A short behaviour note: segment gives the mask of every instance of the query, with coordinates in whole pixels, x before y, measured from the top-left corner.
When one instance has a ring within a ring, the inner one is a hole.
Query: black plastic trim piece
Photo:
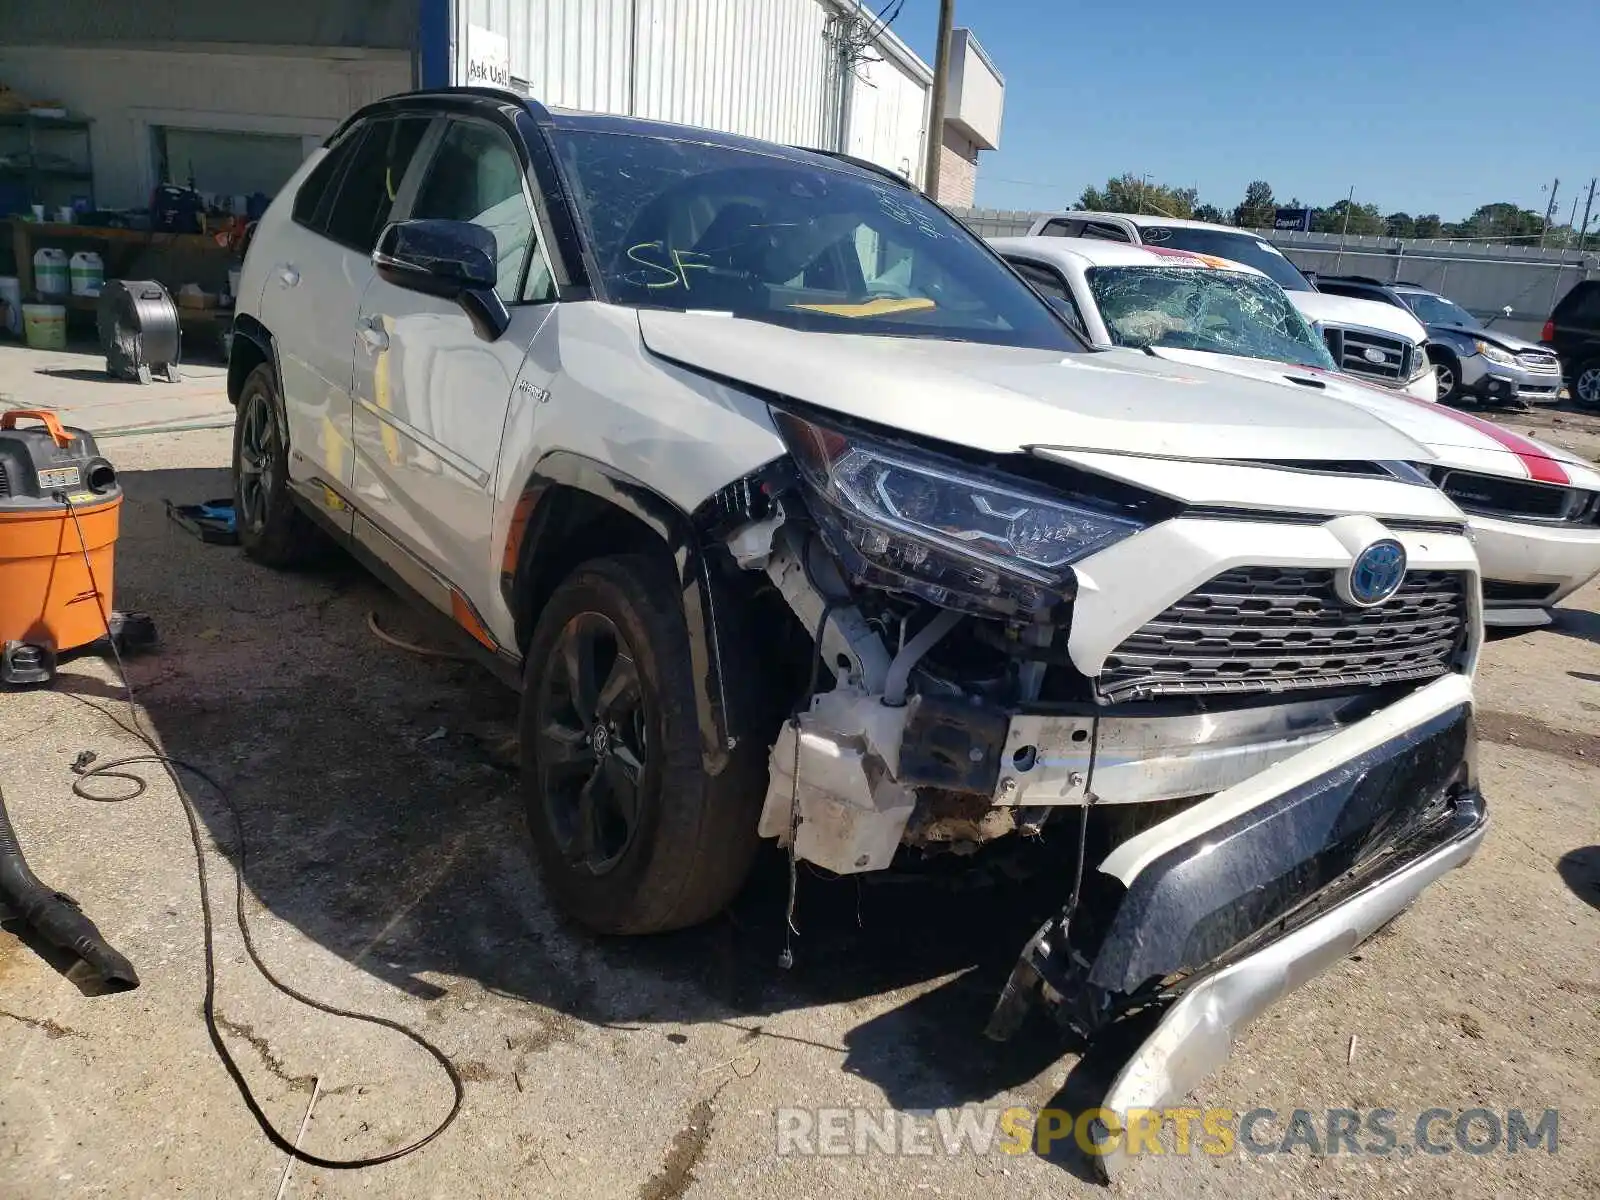
[[[1121,883],[1096,872],[1093,898],[1086,896],[1084,908],[1111,903],[1115,909],[1096,948],[1080,942],[1083,924],[1068,929],[1073,955],[1094,961],[1086,981],[1096,988],[1125,995],[1178,972],[1201,969],[1365,862],[1374,859],[1447,814],[1452,788],[1461,788],[1472,731],[1471,706],[1461,704],[1161,855],[1140,872],[1118,901]]]

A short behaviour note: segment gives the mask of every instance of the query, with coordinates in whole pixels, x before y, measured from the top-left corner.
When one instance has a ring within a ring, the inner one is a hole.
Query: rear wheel
[[[295,506],[289,493],[286,439],[280,425],[277,378],[271,365],[262,363],[251,372],[240,391],[236,413],[232,472],[236,526],[241,546],[248,556],[269,566],[282,568],[298,565],[308,560],[320,545],[320,533]]]
[[[552,898],[575,919],[598,933],[638,934],[679,928],[701,922],[723,909],[743,884],[755,854],[762,787],[750,755],[740,755],[717,777],[703,771],[686,625],[678,586],[668,566],[647,555],[632,554],[594,560],[574,571],[547,602],[531,638],[525,668],[521,723],[522,785],[533,844]]]
[[[1594,359],[1581,365],[1574,377],[1571,389],[1571,396],[1576,403],[1588,407],[1600,407],[1600,359]]]

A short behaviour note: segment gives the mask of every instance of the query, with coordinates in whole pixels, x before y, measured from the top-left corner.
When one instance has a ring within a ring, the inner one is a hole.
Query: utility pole
[[[1342,269],[1342,257],[1345,245],[1353,202],[1354,187],[1352,184],[1347,199],[1347,204],[1342,225],[1341,236],[1338,255],[1336,257],[1336,274]]]
[[[954,12],[954,0],[941,0],[940,8],[936,58],[929,116],[924,192],[931,198],[937,200],[940,161]]]
[[[1545,214],[1543,226],[1538,243],[1540,248],[1544,248],[1549,229],[1555,210],[1560,180],[1557,176],[1553,181],[1550,192],[1550,197]]]
[[[1579,239],[1578,248],[1580,252],[1584,249],[1587,231],[1589,224],[1596,186],[1596,179],[1592,177],[1586,202],[1585,202],[1583,223],[1579,230]]]

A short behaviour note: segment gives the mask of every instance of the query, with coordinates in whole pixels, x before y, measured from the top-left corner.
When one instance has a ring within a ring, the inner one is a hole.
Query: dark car
[[[1519,408],[1531,402],[1556,402],[1561,384],[1561,365],[1549,347],[1488,327],[1466,309],[1443,296],[1410,282],[1386,282],[1362,276],[1317,276],[1317,288],[1326,293],[1386,302],[1410,310],[1428,330],[1428,355],[1435,365],[1439,400],[1448,403],[1470,400],[1487,404]]]
[[[1554,349],[1559,356],[1573,402],[1590,407],[1600,406],[1600,280],[1587,280],[1576,283],[1557,304],[1542,333],[1542,340]]]

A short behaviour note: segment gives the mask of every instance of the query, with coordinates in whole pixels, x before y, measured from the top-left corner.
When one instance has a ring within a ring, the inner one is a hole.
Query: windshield
[[[1281,253],[1268,243],[1251,234],[1199,228],[1154,226],[1141,229],[1141,239],[1150,245],[1180,249],[1221,257],[1259,269],[1286,291],[1313,291],[1304,277]]]
[[[1227,354],[1336,370],[1335,364],[1325,347],[1281,289],[1260,277],[1235,271],[1157,266],[1090,267],[1085,277],[1105,325],[1116,345],[1138,348],[1153,346]]]
[[[1467,329],[1482,329],[1481,322],[1466,309],[1442,297],[1426,293],[1408,293],[1399,293],[1417,317],[1425,324],[1436,324],[1461,327]]]
[[[657,308],[709,310],[798,328],[1070,350],[1084,349],[1055,313],[970,233],[918,193],[854,169],[807,163],[751,150],[627,133],[557,130],[556,145],[610,302]]]

